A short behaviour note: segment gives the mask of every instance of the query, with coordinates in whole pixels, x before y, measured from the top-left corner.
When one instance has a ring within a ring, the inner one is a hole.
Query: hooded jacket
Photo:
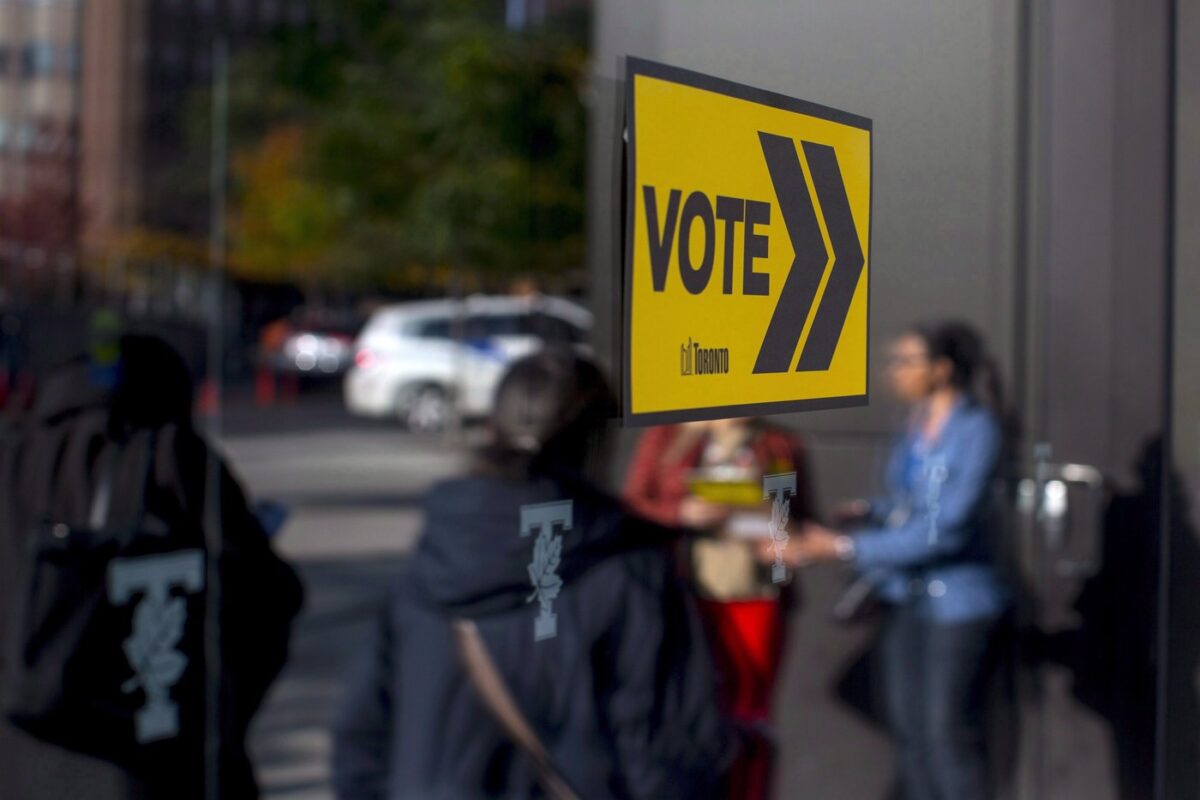
[[[529,481],[476,476],[440,483],[425,498],[425,533],[379,620],[370,646],[355,671],[335,732],[334,777],[341,800],[464,800],[468,798],[524,798],[540,796],[532,761],[512,743],[482,702],[461,668],[450,625],[456,617],[475,621],[513,697],[564,777],[582,798],[701,798],[715,794],[730,756],[728,732],[717,711],[712,663],[691,604],[677,581],[668,546],[673,533],[627,514],[616,501],[579,483],[546,478]],[[531,566],[539,570],[535,538],[520,536],[522,506],[572,500],[571,527],[561,532],[560,591],[552,603],[557,635],[536,641],[535,628],[540,605],[532,595]]]
[[[48,376],[29,419],[0,432],[0,647],[7,645],[7,624],[21,586],[26,560],[25,538],[42,517],[77,525],[86,524],[97,481],[97,462],[115,447],[110,519],[134,518],[145,490],[145,509],[171,525],[172,534],[203,542],[204,501],[210,450],[187,421],[189,389],[168,379],[170,364],[161,372],[149,364],[135,365],[129,380],[114,393],[97,387],[94,372],[80,359]],[[300,608],[303,593],[297,576],[273,552],[233,475],[221,463],[222,605],[223,678],[227,701],[221,762],[223,798],[239,800],[258,796],[243,740],[250,720],[286,658],[291,621]],[[0,718],[0,797],[11,800],[55,797],[185,799],[203,796],[203,756],[198,747],[193,771],[174,769],[162,775],[133,774],[113,764],[39,741]],[[142,460],[149,440],[155,442],[154,468],[146,483]],[[158,392],[133,391],[136,401],[127,394],[136,386],[152,385],[159,379]],[[4,665],[0,658],[0,686],[5,682]]]

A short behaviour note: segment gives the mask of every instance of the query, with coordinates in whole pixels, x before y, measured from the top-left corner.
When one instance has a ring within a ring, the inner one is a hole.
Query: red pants
[[[783,604],[774,599],[735,601],[717,601],[701,599],[700,608],[712,645],[721,682],[721,699],[725,712],[747,727],[765,729],[770,717],[772,696],[781,658],[785,630]],[[765,733],[752,736],[731,769],[729,797],[739,800],[765,800],[770,794],[774,748]]]

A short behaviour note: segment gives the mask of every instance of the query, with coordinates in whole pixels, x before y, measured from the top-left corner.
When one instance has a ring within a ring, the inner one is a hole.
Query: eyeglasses
[[[885,360],[885,366],[889,369],[909,368],[926,364],[930,361],[927,354],[908,354],[894,353],[888,355]]]

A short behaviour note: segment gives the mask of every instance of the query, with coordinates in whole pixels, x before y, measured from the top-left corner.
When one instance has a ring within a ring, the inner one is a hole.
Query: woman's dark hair
[[[1015,412],[1007,406],[998,367],[988,352],[982,337],[974,327],[960,320],[914,326],[910,332],[924,341],[930,361],[945,359],[952,365],[951,384],[993,414],[1000,426],[1002,437],[1000,461],[1002,473],[1010,475],[1015,466],[1016,448],[1020,435],[1020,422]]]
[[[491,441],[482,453],[484,466],[514,476],[561,472],[584,472],[590,460],[604,455],[606,425],[618,410],[615,397],[598,365],[568,348],[549,348],[514,362],[502,379],[496,392],[490,421]]]
[[[946,360],[952,365],[950,381],[952,385],[995,413],[1001,420],[1006,417],[1005,401],[1001,379],[994,361],[988,353],[982,337],[975,328],[966,323],[957,321],[915,325],[911,332],[923,340],[931,361]]]

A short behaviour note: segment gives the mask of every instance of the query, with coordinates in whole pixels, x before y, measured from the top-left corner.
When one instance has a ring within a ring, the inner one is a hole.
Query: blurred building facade
[[[79,151],[81,19],[81,4],[68,0],[0,2],[0,257],[11,269],[19,265],[37,273],[72,269],[78,222]]]
[[[7,287],[37,290],[77,282],[80,263],[109,254],[117,239],[136,225],[191,236],[205,233],[208,222],[208,195],[204,168],[184,170],[183,157],[189,105],[213,77],[213,42],[223,33],[233,51],[262,39],[281,26],[306,24],[312,20],[314,3],[273,0],[0,0],[0,258]]]

